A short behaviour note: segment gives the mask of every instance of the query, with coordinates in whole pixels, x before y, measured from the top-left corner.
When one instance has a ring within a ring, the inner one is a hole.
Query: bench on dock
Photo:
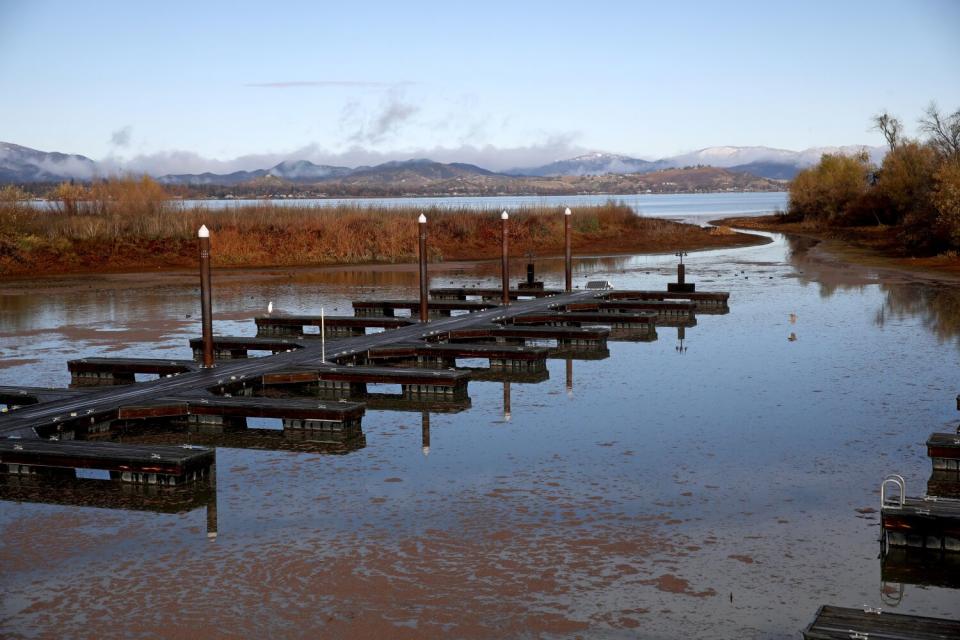
[[[881,485],[881,525],[885,544],[895,547],[905,546],[953,552],[960,552],[960,500],[928,496],[919,498],[906,496],[905,483],[901,476],[893,475],[886,477]],[[894,496],[888,496],[886,492],[888,486],[896,487],[898,493]]]
[[[352,302],[355,316],[360,317],[394,317],[397,310],[407,310],[413,315],[419,311],[420,305],[419,300],[365,300]],[[459,300],[432,300],[428,302],[429,315],[446,317],[451,315],[455,311],[474,312],[497,307],[498,303],[494,302]]]
[[[819,609],[813,622],[804,629],[802,637],[806,640],[866,640],[870,639],[897,640],[941,640],[960,637],[960,621],[883,612],[878,609],[868,608],[857,609],[823,605]]]
[[[140,446],[123,443],[79,441],[73,440],[59,441],[16,439],[2,439],[0,443],[0,469],[9,474],[26,475],[59,470],[96,469],[109,471],[112,479],[134,483],[172,485],[199,479],[206,476],[215,459],[214,451],[203,447],[185,446]]]
[[[267,386],[298,384],[307,385],[318,392],[340,397],[363,399],[367,397],[367,384],[398,384],[401,388],[401,396],[408,400],[461,401],[467,398],[467,386],[471,373],[460,370],[431,370],[420,368],[377,367],[369,366],[325,366],[319,367],[306,367],[269,373],[262,376],[262,383]]]
[[[466,300],[472,297],[480,298],[482,300],[502,300],[502,289],[498,288],[447,287],[445,288],[430,288],[429,295],[437,300]],[[524,298],[539,298],[557,295],[564,293],[558,289],[523,288],[525,289],[508,289],[508,295],[511,300],[516,300]]]
[[[194,361],[141,358],[114,358],[93,357],[67,361],[68,369],[71,375],[71,384],[78,386],[95,386],[134,383],[136,374],[171,376],[196,370],[198,366]]]
[[[327,338],[351,337],[365,335],[367,328],[394,329],[415,324],[415,321],[410,319],[384,316],[380,317],[372,316],[365,317],[349,316],[326,316],[322,319],[317,315],[295,315],[293,316],[266,316],[256,317],[257,335],[261,337],[301,337],[307,334],[304,327],[315,327],[318,331],[322,323]]]

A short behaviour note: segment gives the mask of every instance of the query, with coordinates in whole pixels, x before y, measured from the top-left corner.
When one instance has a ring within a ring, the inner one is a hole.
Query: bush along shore
[[[932,104],[919,120],[920,139],[904,138],[902,122],[885,112],[874,118],[874,125],[886,138],[889,149],[880,166],[871,165],[866,153],[852,156],[825,154],[818,164],[799,173],[790,184],[788,210],[777,216],[736,221],[739,226],[779,231],[792,231],[815,236],[841,239],[872,250],[886,257],[932,266],[952,266],[951,271],[960,267],[960,110],[946,116]]]
[[[428,218],[430,261],[486,259],[499,256],[500,212],[460,208],[394,208],[358,205],[305,207],[264,204],[213,209],[184,206],[169,198],[163,187],[148,177],[113,179],[86,186],[64,184],[53,190],[49,209],[32,207],[16,187],[0,189],[0,275],[5,276],[190,268],[197,262],[196,233],[202,223],[210,229],[214,264],[221,267],[254,267],[413,262],[417,260],[417,217],[424,212]],[[612,201],[603,205],[576,209],[572,220],[574,252],[584,254],[668,252],[761,243],[767,240],[755,235],[637,216],[629,206]],[[562,255],[563,242],[563,208],[539,207],[510,211],[510,254]]]

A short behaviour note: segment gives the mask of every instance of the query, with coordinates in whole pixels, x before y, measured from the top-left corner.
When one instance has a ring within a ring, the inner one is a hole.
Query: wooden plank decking
[[[960,621],[909,615],[823,605],[819,610],[815,619],[803,632],[804,640],[944,640],[960,638]]]

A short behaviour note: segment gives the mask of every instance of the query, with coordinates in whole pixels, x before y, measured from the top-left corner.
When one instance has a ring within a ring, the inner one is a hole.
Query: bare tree
[[[884,136],[891,150],[895,149],[901,141],[903,127],[901,120],[884,111],[873,117],[874,126],[871,129],[880,131]]]
[[[921,131],[930,136],[930,142],[939,153],[947,157],[960,157],[960,109],[949,115],[945,115],[940,112],[935,103],[931,102],[924,115],[919,121]]]

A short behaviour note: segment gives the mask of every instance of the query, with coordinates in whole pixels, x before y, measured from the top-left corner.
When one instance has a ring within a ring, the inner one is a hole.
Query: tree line
[[[905,137],[902,120],[884,111],[872,118],[873,127],[885,136],[889,149],[879,167],[872,164],[865,151],[852,156],[825,154],[817,165],[801,171],[790,184],[787,219],[828,227],[880,226],[888,227],[905,253],[912,255],[930,255],[960,249],[960,109],[950,114],[942,112],[932,103],[919,120],[920,139]]]

